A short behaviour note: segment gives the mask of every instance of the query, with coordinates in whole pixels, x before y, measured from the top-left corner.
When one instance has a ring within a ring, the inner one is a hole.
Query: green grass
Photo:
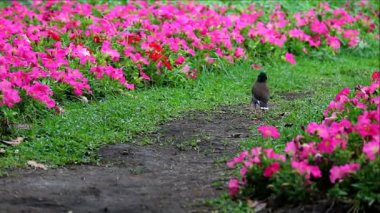
[[[24,166],[27,160],[34,160],[51,165],[58,165],[82,163],[97,163],[97,150],[101,145],[113,143],[128,143],[134,135],[155,130],[159,123],[175,118],[182,112],[195,109],[209,110],[219,105],[233,105],[241,103],[250,103],[250,88],[259,71],[250,69],[250,64],[245,62],[227,67],[228,73],[204,72],[198,80],[182,87],[157,87],[145,90],[129,92],[122,96],[110,97],[104,101],[89,104],[71,103],[64,105],[65,112],[62,116],[50,115],[45,118],[36,120],[32,125],[32,130],[17,130],[15,135],[25,137],[27,142],[15,147],[6,147],[6,155],[1,157],[0,168],[4,168]],[[270,142],[264,140],[258,135],[242,143],[242,149],[264,144],[272,147],[281,148],[285,142],[301,131],[301,125],[305,125],[310,121],[319,121],[322,117],[321,113],[335,95],[344,87],[353,88],[356,84],[368,84],[370,73],[379,68],[379,62],[375,56],[366,58],[342,53],[337,59],[324,61],[313,58],[297,58],[297,64],[293,66],[285,63],[275,63],[265,67],[269,77],[269,85],[271,89],[271,103],[273,107],[263,118],[262,123],[278,126],[282,134],[282,139]],[[294,100],[285,100],[280,95],[285,92],[308,92],[312,94],[303,98]],[[283,126],[286,124],[294,124],[291,128]],[[254,126],[252,131],[256,131]]]
[[[14,148],[7,148],[7,155],[1,158],[0,168],[5,168],[25,165],[25,161],[32,159],[52,165],[59,165],[77,163],[95,163],[97,150],[102,144],[128,142],[135,134],[154,130],[158,123],[178,116],[181,112],[193,109],[208,109],[220,104],[235,104],[248,101],[249,87],[255,75],[253,70],[241,70],[244,65],[231,68],[230,76],[209,72],[200,76],[198,80],[186,86],[173,88],[163,87],[152,88],[144,91],[127,92],[125,96],[111,97],[104,101],[87,105],[79,103],[72,103],[64,106],[66,112],[61,116],[51,115],[43,119],[39,119],[34,122],[31,130],[20,130],[14,134],[26,138],[27,142]]]
[[[271,103],[274,105],[273,109],[266,114],[264,118],[264,123],[276,126],[282,133],[280,140],[275,140],[268,145],[279,149],[283,147],[283,142],[289,140],[302,131],[300,126],[305,126],[311,121],[319,122],[322,118],[322,112],[339,91],[345,87],[352,89],[358,84],[369,84],[371,73],[379,68],[379,61],[374,57],[368,57],[366,58],[344,54],[331,61],[322,61],[305,58],[299,59],[296,66],[279,65],[267,69],[270,76],[270,85],[272,89],[272,99]],[[281,94],[289,92],[307,93],[298,99],[290,100],[284,99]],[[269,144],[264,142],[260,136],[259,138],[248,139],[243,148],[248,148],[254,145]]]

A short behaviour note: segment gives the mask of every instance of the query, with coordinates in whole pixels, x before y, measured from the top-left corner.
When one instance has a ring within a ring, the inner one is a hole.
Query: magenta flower
[[[111,48],[111,43],[109,41],[105,41],[103,44],[101,49],[102,53],[103,53],[111,57],[112,60],[116,62],[117,61],[119,61],[120,54],[119,53],[117,50]]]
[[[316,148],[316,143],[314,142],[308,142],[310,143],[305,143],[301,145],[299,149],[298,156],[299,160],[307,159],[308,157],[316,155],[318,152],[318,150]]]
[[[135,88],[135,84],[126,83],[124,84],[126,88],[130,90],[134,90]]]
[[[317,20],[315,21],[311,24],[311,31],[312,31],[319,34],[326,34],[328,33],[328,29],[326,25],[324,23]]]
[[[262,148],[260,147],[254,147],[251,149],[251,153],[253,156],[257,156],[261,154],[262,152]]]
[[[272,163],[267,167],[265,168],[264,173],[263,172],[264,177],[272,177],[272,175],[280,170],[280,163],[278,162],[274,162]]]
[[[242,163],[249,154],[248,151],[244,151],[240,153],[239,156],[234,157],[233,159],[227,162],[227,166],[230,168],[234,168],[237,163]]]
[[[234,178],[232,178],[229,182],[228,184],[229,192],[230,197],[235,198],[237,194],[239,191],[239,183],[238,179]]]
[[[335,151],[335,150],[338,146],[339,145],[339,141],[331,139],[327,139],[323,140],[319,143],[318,143],[317,147],[318,145],[318,150],[322,153],[326,153],[330,154]]]
[[[296,29],[289,30],[288,33],[290,37],[296,38],[301,40],[302,41],[308,41],[310,38],[310,36],[308,35],[302,30],[295,28]]]
[[[355,126],[356,131],[363,137],[369,136],[378,135],[380,134],[379,125],[379,123],[374,122],[370,119],[368,115],[369,115],[367,111],[360,115],[358,116],[358,120]]]
[[[331,183],[335,183],[337,180],[341,180],[342,179],[349,174],[350,174],[356,171],[360,168],[360,164],[356,163],[350,163],[340,166],[333,166],[330,170],[330,179]]]
[[[44,103],[48,107],[46,108],[51,108],[55,106],[55,102],[51,97],[53,94],[52,90],[46,85],[38,82],[36,82],[32,84],[34,85],[29,86],[25,86],[24,89],[26,90],[27,94],[40,101]]]
[[[355,38],[359,35],[359,31],[355,29],[348,29],[344,31],[343,36],[344,38],[351,39]]]
[[[18,91],[12,88],[12,84],[8,81],[6,80],[4,80],[0,82],[0,94],[2,95],[2,99],[0,101],[0,105],[8,105],[6,106],[11,107],[15,104],[21,101],[21,98]]]
[[[376,156],[380,154],[379,153],[380,142],[375,140],[364,144],[363,148],[363,152],[367,158],[371,160],[375,160]]]
[[[291,163],[292,168],[298,172],[299,174],[304,175],[306,179],[310,179],[311,174],[314,177],[318,178],[322,176],[321,172],[318,166],[314,166],[310,165],[305,161],[298,162],[293,160]]]
[[[333,36],[327,36],[327,39],[328,45],[334,49],[339,49],[341,44],[340,45],[340,41],[337,37]]]
[[[285,56],[285,60],[289,62],[291,64],[295,64],[296,63],[295,58],[295,56],[291,53],[286,53]]]
[[[175,60],[175,64],[179,65],[183,63],[184,63],[185,59],[185,57],[184,57],[180,55],[181,56],[177,56],[179,57]]]
[[[240,47],[236,48],[236,49],[234,53],[234,55],[236,58],[245,57],[245,52],[243,48]]]
[[[208,54],[206,54],[205,59],[206,62],[210,64],[214,63],[215,59],[210,57]]]
[[[267,158],[270,159],[274,159],[282,161],[285,161],[286,159],[285,155],[281,154],[275,153],[273,149],[265,149],[264,152]]]
[[[240,174],[242,177],[246,177],[245,176],[248,171],[247,167],[243,166],[242,166],[240,170]]]
[[[284,151],[289,154],[292,155],[294,155],[296,153],[297,149],[297,147],[294,141],[289,141],[291,142],[286,143],[285,149]]]
[[[276,127],[272,126],[259,126],[257,130],[261,133],[263,137],[267,137],[278,138],[280,137],[280,133],[278,131]]]
[[[142,78],[143,79],[149,81],[150,81],[151,78],[145,73],[142,71],[140,71],[140,75]]]

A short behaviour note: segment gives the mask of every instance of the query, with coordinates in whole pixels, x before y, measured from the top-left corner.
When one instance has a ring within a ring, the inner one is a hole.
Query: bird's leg
[[[252,98],[251,101],[250,108],[252,111],[256,111],[257,104],[255,100]]]

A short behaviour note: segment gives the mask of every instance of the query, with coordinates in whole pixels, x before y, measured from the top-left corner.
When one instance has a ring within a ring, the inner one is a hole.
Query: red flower
[[[150,47],[154,49],[159,52],[163,51],[163,48],[158,44],[153,42],[149,44],[149,48]]]
[[[95,43],[101,43],[103,39],[102,40],[101,36],[97,35],[94,35],[93,40]]]
[[[150,56],[148,57],[154,61],[158,61],[162,56],[160,53],[154,52],[148,52],[146,53]]]
[[[172,70],[172,66],[169,61],[165,60],[163,60],[164,65],[170,70]]]
[[[380,71],[376,71],[378,72],[373,72],[372,76],[371,77],[372,80],[376,82],[380,81]]]
[[[56,41],[61,41],[59,34],[53,31],[49,30],[48,32],[48,36],[55,40]]]
[[[127,35],[126,38],[127,43],[130,44],[132,43],[141,41],[141,37],[138,35]]]

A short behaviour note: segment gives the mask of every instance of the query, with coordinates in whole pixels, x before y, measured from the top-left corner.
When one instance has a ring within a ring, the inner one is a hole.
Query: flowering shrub
[[[304,54],[313,49],[330,49],[335,51],[343,47],[356,47],[361,40],[362,32],[376,34],[378,30],[375,23],[378,12],[368,3],[359,3],[359,13],[355,14],[343,8],[332,8],[326,3],[322,3],[315,8],[289,15],[279,5],[273,10],[267,10],[254,4],[240,10],[230,6],[218,6],[210,7],[192,2],[165,3],[157,2],[151,5],[144,1],[138,1],[110,8],[105,4],[93,6],[89,4],[75,1],[48,1],[34,0],[31,8],[14,1],[11,6],[0,9],[0,105],[1,109],[13,107],[26,99],[31,98],[42,103],[48,108],[56,107],[57,102],[73,95],[77,96],[90,95],[97,97],[102,95],[106,89],[116,91],[124,88],[129,90],[151,83],[167,84],[173,82],[184,82],[186,78],[196,78],[201,66],[217,66],[224,61],[232,63],[238,60],[255,59],[257,55],[268,54],[281,57],[292,64],[296,64],[296,55]]]
[[[229,183],[230,196],[234,198],[239,197],[249,197],[257,199],[276,198],[285,202],[306,202],[327,197],[346,201],[353,203],[357,201],[369,205],[380,205],[380,148],[380,79],[377,71],[372,75],[373,83],[369,86],[357,86],[353,92],[346,88],[339,92],[324,112],[324,120],[320,123],[313,122],[309,123],[304,133],[287,142],[285,148],[282,153],[277,153],[272,149],[265,149],[261,147],[256,147],[242,152],[227,163],[228,168],[240,168],[240,179],[232,178]],[[273,126],[269,132],[267,127],[258,127],[264,136],[271,132],[276,132]]]

